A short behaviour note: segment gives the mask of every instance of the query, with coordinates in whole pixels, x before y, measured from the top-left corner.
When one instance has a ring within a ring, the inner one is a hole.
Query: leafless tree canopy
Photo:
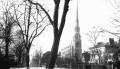
[[[87,34],[86,32],[86,36],[87,36],[89,41],[94,45],[92,46],[96,46],[97,45],[98,39],[100,35],[101,31],[101,27],[97,26],[94,26]]]

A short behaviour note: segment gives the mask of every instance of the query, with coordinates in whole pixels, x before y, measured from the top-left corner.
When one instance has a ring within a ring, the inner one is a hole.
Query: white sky
[[[87,39],[85,35],[91,28],[92,27],[96,25],[98,26],[102,26],[103,28],[107,29],[109,28],[110,20],[111,16],[112,18],[114,11],[115,13],[115,10],[111,5],[109,1],[111,0],[79,0],[78,4],[79,6],[79,20],[80,30],[82,41],[82,47],[83,51],[86,50],[88,50],[89,47],[92,47],[90,43]],[[60,42],[59,50],[71,44],[72,43],[75,32],[74,31],[76,30],[74,30],[76,22],[76,3],[77,5],[76,1],[78,0],[71,0],[70,3],[69,11],[68,11],[67,15],[66,22],[63,32]],[[34,41],[34,46],[32,48],[31,52],[33,52],[33,50],[42,48],[42,51],[45,52],[51,50],[51,49],[53,42],[53,35],[52,26],[48,26],[44,32],[37,38]],[[105,34],[107,35],[103,35],[102,38],[99,38],[99,41],[108,41],[109,38],[107,36],[111,34]],[[47,5],[48,3],[47,7],[48,5],[51,10],[54,10],[53,9],[53,5],[51,5],[55,3],[51,2],[48,2]],[[53,11],[49,11],[51,12]],[[52,9],[51,8],[52,6]]]

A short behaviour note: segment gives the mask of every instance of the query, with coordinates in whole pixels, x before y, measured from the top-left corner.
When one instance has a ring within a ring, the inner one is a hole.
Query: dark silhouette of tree
[[[44,7],[39,3],[36,3],[30,0],[28,0],[30,3],[40,7],[40,9],[42,9],[47,16],[50,22],[53,27],[54,37],[53,45],[51,51],[51,57],[49,65],[49,69],[53,69],[54,66],[56,61],[58,51],[59,45],[60,40],[61,36],[65,23],[66,15],[68,11],[68,8],[69,6],[68,7],[70,0],[65,0],[63,10],[62,16],[60,24],[60,26],[58,26],[58,21],[59,9],[59,5],[61,0],[54,0],[55,8],[54,6],[54,11],[53,20],[51,17]]]
[[[90,53],[86,52],[83,53],[83,55],[85,60],[85,64],[86,62],[87,64],[90,59]]]
[[[46,65],[47,68],[50,60],[51,54],[51,52],[50,51],[46,51],[48,52],[44,53],[41,59],[41,63],[42,65]]]

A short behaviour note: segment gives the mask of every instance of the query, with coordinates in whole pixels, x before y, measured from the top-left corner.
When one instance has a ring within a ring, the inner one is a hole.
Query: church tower
[[[75,55],[76,61],[81,62],[82,60],[82,55],[81,42],[80,29],[79,24],[78,11],[78,5],[77,3],[77,8],[76,17],[76,21],[75,32],[74,41],[75,45],[74,43],[75,47]]]

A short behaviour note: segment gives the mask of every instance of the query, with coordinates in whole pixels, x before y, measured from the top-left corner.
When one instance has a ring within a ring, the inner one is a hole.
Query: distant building
[[[73,46],[71,45],[68,46],[61,50],[61,56],[63,57],[70,58],[74,56],[74,51],[75,51]]]
[[[89,51],[91,55],[90,56],[90,63],[98,63],[98,64],[102,62],[103,58],[102,58],[104,54],[105,50],[105,43],[100,42],[95,46],[90,48],[90,51]]]
[[[103,60],[106,64],[108,61],[114,61],[113,55],[118,51],[119,47],[119,42],[114,42],[114,39],[111,39],[110,37],[109,42],[105,43],[100,42],[95,46],[90,48],[91,57],[90,58],[90,63],[102,63]],[[112,41],[111,42],[111,40],[112,40]]]

